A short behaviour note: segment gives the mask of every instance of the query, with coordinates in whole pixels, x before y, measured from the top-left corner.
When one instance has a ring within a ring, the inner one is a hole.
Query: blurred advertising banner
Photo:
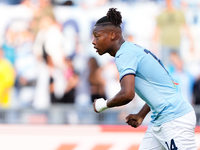
[[[0,149],[5,150],[15,150],[13,149],[20,150],[137,150],[147,128],[147,126],[142,126],[136,129],[125,125],[0,125],[0,141],[1,139]],[[198,150],[200,150],[200,127],[196,127],[195,136],[197,144]]]

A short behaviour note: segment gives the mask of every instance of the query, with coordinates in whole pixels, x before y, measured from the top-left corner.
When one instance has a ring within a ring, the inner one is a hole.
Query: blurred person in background
[[[153,37],[153,50],[155,54],[160,56],[163,63],[167,68],[170,64],[170,53],[174,52],[176,53],[182,58],[180,47],[181,43],[182,34],[185,32],[190,42],[190,51],[192,52],[193,50],[194,42],[189,28],[186,22],[184,14],[182,11],[178,9],[173,6],[173,0],[165,0],[166,2],[166,6],[162,12],[157,16],[156,21],[156,26]],[[158,46],[159,44],[157,43],[160,43],[160,51]]]
[[[92,102],[94,102],[94,100],[103,97],[101,98],[106,98],[105,91],[105,81],[102,75],[102,69],[99,65],[95,57],[91,57],[89,60],[89,76],[88,80],[90,84],[91,98]]]
[[[72,63],[65,52],[64,47],[64,37],[60,27],[55,18],[49,15],[46,15],[42,17],[40,24],[40,28],[35,39],[33,47],[33,51],[38,59],[40,65],[39,70],[41,70],[38,78],[36,91],[36,96],[35,100],[38,101],[34,104],[39,106],[41,102],[41,107],[48,108],[51,104],[60,103],[74,103],[75,95],[75,88],[78,83],[78,75],[74,72]],[[41,95],[41,91],[46,94]],[[42,105],[42,98],[44,102]],[[37,100],[41,98],[41,101]],[[43,90],[40,88],[43,87]]]
[[[12,31],[8,26],[5,32],[4,40],[2,44],[2,50],[3,48],[5,58],[9,60],[12,64],[13,66],[15,62],[16,53],[15,55],[15,35],[14,31]]]
[[[10,61],[5,58],[3,52],[2,48],[0,48],[0,108],[11,108],[9,107],[13,104],[11,104],[11,89],[13,88],[15,80],[15,73],[14,68]]]
[[[79,76],[76,72],[73,64],[72,58],[65,58],[65,68],[64,73],[63,71],[65,77],[67,81],[67,85],[65,93],[63,97],[60,101],[62,103],[69,103],[74,104],[75,102],[76,95],[74,94],[76,94],[76,90],[79,80]]]
[[[15,35],[17,32],[13,30],[11,26],[18,20],[24,20],[28,22],[31,22],[33,18],[33,7],[32,1],[28,0],[20,0],[20,1],[19,5],[11,6],[6,6],[1,7],[1,11],[2,15],[1,18],[1,23],[0,28],[3,29],[3,34],[1,39],[3,44],[2,48],[5,50],[5,57],[8,58],[14,65],[15,54],[14,50],[17,43],[16,42]],[[3,14],[7,14],[8,15],[3,15]],[[1,33],[0,31],[0,35],[1,37]],[[20,25],[19,28],[21,28]]]
[[[53,104],[74,104],[75,102],[75,97],[76,89],[79,79],[79,78],[74,69],[74,67],[71,58],[65,58],[65,68],[63,71],[59,70],[61,71],[60,78],[61,80],[61,75],[62,73],[63,83],[65,83],[65,87],[62,96],[57,96],[56,93],[56,88],[59,90],[61,90],[59,86],[56,87],[56,82],[58,82],[59,78],[56,79],[56,75],[57,74],[53,73],[53,69],[56,70],[56,68],[52,68],[56,66],[54,66],[51,58],[49,57],[51,56],[47,56],[47,63],[52,69],[52,71],[50,73],[50,84],[51,102]]]
[[[24,20],[31,22],[31,21],[33,18],[33,13],[34,7],[31,0],[20,0],[20,3],[17,5],[12,6],[8,5],[0,5],[1,13],[0,19],[1,17],[0,31],[0,37],[1,35],[0,42],[5,36],[1,34],[3,33],[7,30],[8,26],[15,20],[23,19]],[[3,32],[1,32],[2,29]]]
[[[73,119],[78,117],[77,116],[77,112],[76,112],[72,109],[67,110],[63,111],[63,106],[62,108],[61,104],[74,104],[75,100],[75,93],[76,87],[78,83],[78,77],[75,73],[73,69],[73,67],[71,63],[71,60],[67,59],[63,61],[65,61],[65,68],[66,69],[62,70],[55,66],[55,65],[52,58],[49,54],[46,53],[45,49],[43,49],[43,61],[40,62],[38,80],[37,78],[35,97],[34,95],[34,100],[33,104],[34,108],[41,110],[46,110],[50,109],[49,114],[48,112],[49,122],[54,123],[72,123],[77,122],[77,119]],[[72,114],[76,117],[72,118],[71,118],[70,114],[71,115]],[[64,112],[68,112],[66,114],[62,113]],[[69,107],[64,108],[65,109]]]
[[[46,62],[47,66],[46,66],[48,70],[48,79],[49,81],[48,86],[50,87],[48,87],[50,95],[51,104],[58,103],[59,103],[62,98],[64,95],[66,90],[65,90],[67,86],[67,82],[65,77],[62,71],[56,67],[55,66],[54,62],[53,61],[51,56],[46,53],[45,49],[44,48],[43,55],[44,61]]]
[[[63,70],[64,68],[64,59],[66,55],[64,49],[64,37],[59,24],[57,22],[54,17],[47,15],[41,18],[39,27],[41,28],[39,30],[34,41],[33,47],[33,51],[36,56],[38,59],[38,61],[43,61],[43,49],[45,49],[45,51],[52,59],[55,66]]]
[[[14,66],[16,71],[15,93],[15,94],[17,102],[16,104],[20,104],[20,106],[24,107],[31,106],[32,104],[34,94],[35,90],[36,81],[38,73],[38,65],[37,60],[32,50],[33,42],[33,36],[31,31],[30,30],[30,25],[28,21],[19,19],[20,20],[16,20],[11,24],[10,28],[16,33],[15,40],[15,54],[16,54]]]
[[[53,6],[51,2],[51,0],[38,0],[36,4],[36,8],[34,10],[33,21],[32,19],[31,26],[32,32],[33,32],[35,36],[36,36],[40,29],[40,22],[42,21],[45,16],[49,16],[50,17],[54,20],[55,20],[55,16],[53,12]]]
[[[184,66],[185,66],[183,61],[177,53],[173,52],[170,55],[170,59],[172,64],[170,65],[169,70],[170,74],[179,82],[181,89],[182,92],[184,97],[189,101],[189,103],[193,105],[194,103],[192,99],[192,90],[194,83],[195,77],[194,77],[186,70]]]
[[[193,52],[188,51],[189,42],[186,37],[183,37],[182,41],[183,40],[181,48],[183,52],[183,57],[185,68],[197,79],[200,73],[199,70],[200,72],[200,43],[198,42],[200,39],[200,27],[199,29],[200,23],[200,1],[196,1],[182,0],[181,2],[180,0],[182,10],[184,11],[186,18],[187,23],[190,27],[193,36],[194,44],[194,48]]]
[[[34,98],[33,105],[36,109],[42,109],[46,110],[51,107],[52,103],[53,102],[57,100],[62,98],[65,92],[66,86],[67,85],[66,80],[62,71],[62,70],[56,67],[52,58],[46,51],[44,47],[43,46],[42,53],[42,57],[39,63],[38,69],[39,69],[38,77],[37,78],[36,82],[36,86]]]

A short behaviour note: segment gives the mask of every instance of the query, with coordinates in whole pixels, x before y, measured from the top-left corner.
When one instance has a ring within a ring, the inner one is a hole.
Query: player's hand
[[[103,111],[108,108],[107,105],[107,100],[106,100],[102,98],[98,98],[100,99],[95,99],[93,103],[93,107],[94,111],[98,113]]]
[[[143,118],[141,117],[137,114],[129,114],[126,118],[126,123],[131,126],[135,128],[139,127],[142,123],[143,122]]]

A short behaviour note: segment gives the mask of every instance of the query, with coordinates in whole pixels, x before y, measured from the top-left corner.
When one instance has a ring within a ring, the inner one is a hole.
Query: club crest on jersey
[[[176,82],[175,82],[172,80],[172,82],[175,88],[177,87],[175,86],[180,84]]]

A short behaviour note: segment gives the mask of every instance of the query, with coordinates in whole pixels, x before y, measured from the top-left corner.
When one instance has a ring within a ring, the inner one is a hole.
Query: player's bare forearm
[[[138,113],[139,116],[143,118],[147,117],[145,116],[150,112],[150,108],[146,103]]]
[[[135,76],[133,75],[127,75],[123,77],[121,81],[121,89],[113,98],[105,100],[103,98],[97,99],[94,101],[93,106],[95,112],[101,112],[108,108],[120,106],[125,105],[131,101],[134,98],[135,94]]]
[[[103,111],[108,108],[120,106],[124,105],[128,103],[133,99],[134,95],[133,93],[132,95],[126,94],[126,91],[124,91],[123,87],[118,94],[115,95],[117,96],[112,97],[114,98],[108,99],[106,100],[102,98],[96,99],[95,100],[93,104],[94,111],[98,113]]]
[[[108,98],[107,105],[109,107],[113,107],[125,105],[131,101],[132,101],[135,95],[135,76],[133,75],[126,75],[121,81],[121,89],[113,98],[109,99]]]
[[[121,91],[117,93],[113,98],[109,99],[108,98],[107,105],[110,109],[112,107],[122,106],[127,104],[135,97],[133,96],[127,97],[125,93],[122,91]]]

